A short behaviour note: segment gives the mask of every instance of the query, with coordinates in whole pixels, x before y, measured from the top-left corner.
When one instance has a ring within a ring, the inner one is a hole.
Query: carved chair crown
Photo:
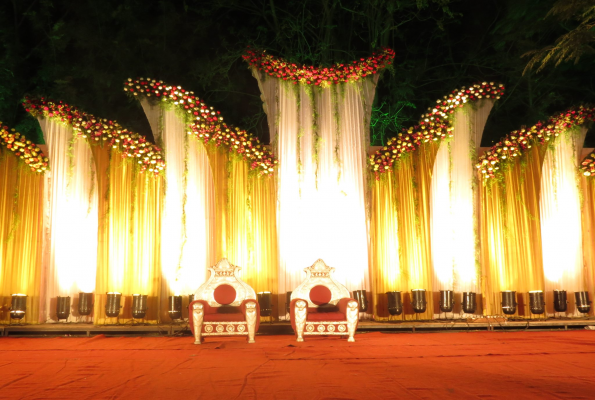
[[[210,307],[220,307],[224,305],[239,306],[245,299],[252,299],[256,300],[256,292],[238,276],[241,267],[233,265],[224,257],[214,266],[208,268],[210,275],[206,282],[201,285],[195,293],[194,299],[207,301]]]
[[[318,259],[313,265],[304,269],[306,273],[306,278],[292,293],[291,300],[298,298],[303,299],[308,301],[308,307],[317,307],[320,305],[312,301],[311,294],[312,289],[321,286],[328,288],[330,292],[330,299],[327,304],[335,305],[343,298],[349,298],[350,294],[346,287],[340,283],[334,280],[332,275],[335,270],[336,269],[326,265],[322,259]]]

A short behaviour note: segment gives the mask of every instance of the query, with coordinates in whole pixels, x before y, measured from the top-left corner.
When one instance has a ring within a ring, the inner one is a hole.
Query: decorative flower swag
[[[187,91],[179,86],[168,85],[163,82],[148,78],[140,78],[133,80],[129,78],[124,85],[124,89],[131,97],[153,97],[165,104],[170,105],[183,114],[188,128],[188,134],[193,136],[207,144],[214,144],[218,147],[223,146],[231,153],[236,153],[249,162],[250,170],[257,170],[260,175],[272,174],[277,163],[274,156],[255,136],[239,128],[226,124],[218,111],[208,106],[191,91]]]
[[[37,145],[26,139],[25,135],[15,131],[15,129],[10,129],[6,126],[2,126],[2,122],[0,120],[0,144],[10,150],[21,160],[30,167],[32,171],[42,173],[49,169],[48,163],[48,159],[42,151]]]
[[[250,66],[262,71],[272,77],[291,81],[295,84],[299,83],[324,87],[328,87],[333,84],[356,81],[366,76],[375,74],[388,67],[392,64],[395,54],[394,50],[387,48],[383,48],[380,52],[376,52],[370,57],[354,61],[350,64],[336,64],[332,67],[299,66],[295,63],[291,63],[282,58],[267,54],[265,50],[257,50],[248,48],[245,55],[242,56]]]
[[[504,93],[505,87],[501,84],[483,82],[466,88],[453,90],[451,94],[436,101],[437,105],[426,114],[422,115],[418,125],[405,129],[395,137],[389,139],[388,144],[369,157],[370,167],[378,179],[382,173],[390,171],[395,163],[406,153],[415,151],[421,144],[431,140],[435,141],[442,140],[448,137],[452,137],[453,123],[452,115],[456,108],[462,107],[468,102],[483,99],[499,99]]]
[[[132,132],[124,128],[115,121],[105,119],[101,119],[66,104],[61,101],[57,102],[41,97],[32,98],[26,97],[23,105],[28,112],[35,117],[42,116],[70,126],[79,137],[86,138],[92,145],[101,145],[105,143],[114,148],[119,148],[123,157],[133,158],[137,159],[141,171],[148,170],[158,175],[165,167],[164,156],[161,149],[152,143],[148,142],[146,138],[137,133]]]
[[[476,166],[486,178],[496,178],[498,169],[499,171],[512,159],[521,155],[534,144],[544,145],[562,133],[566,130],[582,125],[586,122],[591,122],[595,120],[595,108],[592,106],[584,106],[582,105],[577,108],[572,108],[549,119],[545,122],[539,122],[531,127],[513,131],[492,147],[480,157]],[[584,175],[589,176],[595,173],[595,153],[593,153],[582,161],[580,168]]]

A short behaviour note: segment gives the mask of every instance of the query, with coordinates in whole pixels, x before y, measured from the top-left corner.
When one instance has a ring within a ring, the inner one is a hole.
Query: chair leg
[[[349,337],[348,338],[348,342],[355,342],[354,336],[357,326],[359,317],[359,313],[358,304],[356,301],[350,301],[347,306],[346,313],[347,325]]]
[[[255,333],[257,313],[256,308],[256,303],[250,302],[246,303],[245,316],[247,324],[248,334],[248,343],[255,343]]]
[[[304,340],[303,335],[306,323],[307,317],[307,303],[302,300],[295,302],[295,307],[294,311],[296,331],[297,337],[297,342],[303,342]]]
[[[195,340],[193,344],[201,344],[201,335],[204,316],[204,308],[203,304],[198,303],[193,305],[193,312],[192,319],[193,317],[194,335]]]

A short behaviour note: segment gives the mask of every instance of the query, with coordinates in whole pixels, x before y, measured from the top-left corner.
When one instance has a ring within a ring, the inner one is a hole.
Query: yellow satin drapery
[[[94,317],[95,324],[114,323],[116,318],[109,318],[105,316],[106,292],[122,292],[121,304],[120,323],[131,319],[132,294],[148,295],[148,310],[145,317],[145,322],[158,323],[161,271],[160,251],[162,192],[162,178],[153,176],[148,172],[141,172],[134,160],[122,158],[122,154],[117,150],[95,146],[93,150],[96,162],[99,179],[99,228],[98,259]]]
[[[484,306],[488,315],[502,315],[500,291],[512,290],[517,292],[517,316],[530,316],[528,292],[532,290],[544,290],[544,281],[541,242],[541,235],[539,205],[541,170],[543,155],[539,148],[534,147],[502,172],[504,181],[486,182],[485,178],[479,178],[482,185],[481,196],[481,216],[482,224],[481,233],[483,272],[486,282],[484,289]],[[546,303],[553,303],[546,295]]]
[[[28,166],[17,159],[10,151],[0,148],[0,307],[0,323],[8,323],[10,316],[11,295],[15,293],[27,294],[27,308],[24,319],[20,322],[33,323],[38,323],[39,315],[41,272],[41,260],[42,246],[41,242],[42,228],[42,208],[43,174],[32,172]]]
[[[589,292],[591,301],[595,298],[595,179],[582,176],[581,180],[581,184],[583,196],[582,209],[582,226],[583,248],[583,254],[585,271],[584,276],[586,280],[585,286]],[[595,308],[591,307],[590,315],[595,315]]]
[[[438,147],[436,143],[427,143],[414,152],[406,155],[395,163],[394,170],[381,176],[379,180],[372,180],[372,192],[370,230],[370,254],[374,295],[373,300],[373,312],[375,320],[385,320],[389,317],[385,292],[390,291],[401,291],[404,308],[403,319],[432,318],[433,312],[432,271],[430,237],[430,204],[429,200],[432,169]],[[410,306],[410,293],[411,289],[426,289],[427,311],[416,316]]]
[[[272,295],[273,305],[273,315],[277,315],[277,243],[276,220],[276,176],[260,176],[248,170],[248,165],[246,161],[229,153],[225,150],[209,144],[207,149],[215,186],[217,247],[216,251],[217,259],[228,258],[231,263],[241,267],[241,278],[257,292],[269,291]]]

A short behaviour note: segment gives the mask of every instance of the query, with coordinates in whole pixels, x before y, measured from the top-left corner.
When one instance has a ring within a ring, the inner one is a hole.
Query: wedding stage
[[[200,346],[193,345],[187,337],[150,338],[140,337],[107,338],[101,335],[91,338],[61,338],[41,339],[7,338],[0,340],[0,398],[47,399],[79,398],[116,399],[146,398],[241,399],[352,399],[356,398],[377,399],[400,398],[427,399],[496,398],[591,399],[595,378],[590,367],[595,356],[595,331],[573,331],[569,332],[485,332],[418,334],[390,334],[376,333],[358,334],[356,344],[336,338],[309,338],[305,343],[296,343],[285,336],[259,336],[255,344],[248,345],[243,338],[211,338]]]

